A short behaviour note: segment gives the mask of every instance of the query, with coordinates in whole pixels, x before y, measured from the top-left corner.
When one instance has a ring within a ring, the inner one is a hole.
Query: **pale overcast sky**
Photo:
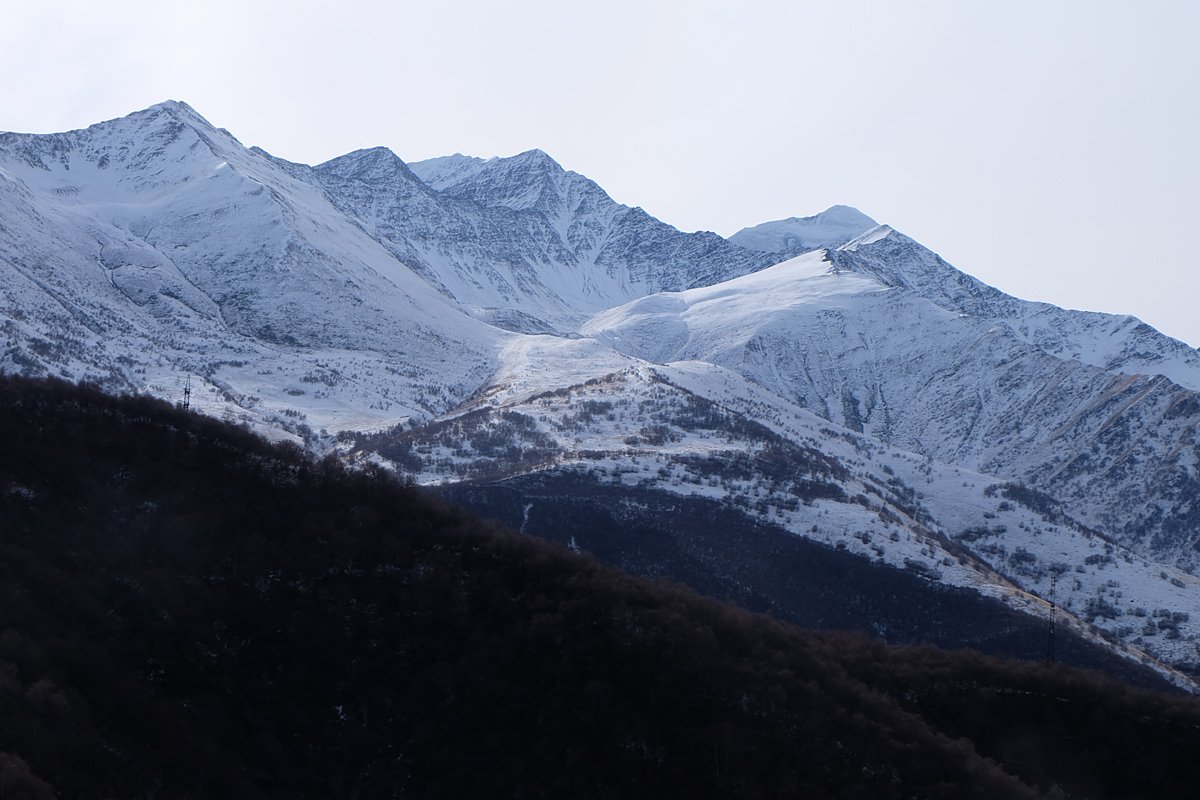
[[[679,228],[730,234],[745,226],[847,203],[921,241],[967,272],[1016,295],[1072,307],[1136,314],[1165,332],[1200,346],[1196,233],[1200,207],[1200,2],[931,1],[651,2],[434,2],[194,0],[4,0],[0,37],[0,129],[45,132],[86,126],[169,98],[183,100],[245,142],[292,160],[313,164],[356,148],[385,144],[407,161],[456,152],[490,157],[540,147],[566,167],[592,177],[620,202],[639,206]]]

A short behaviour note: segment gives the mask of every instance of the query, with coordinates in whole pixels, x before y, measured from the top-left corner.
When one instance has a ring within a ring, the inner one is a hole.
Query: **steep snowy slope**
[[[59,369],[40,359],[33,338],[12,336],[6,359],[22,359],[61,374],[111,380],[131,389],[173,393],[187,372],[207,379],[207,388],[244,407],[259,399],[284,410],[311,412],[320,426],[351,426],[362,417],[385,419],[444,410],[474,390],[490,370],[490,353],[503,337],[496,329],[473,321],[331,205],[322,188],[295,176],[302,172],[245,147],[182,104],[171,102],[81,131],[49,136],[4,134],[0,139],[4,194],[13,209],[9,236],[4,236],[6,287],[22,286],[20,298],[7,289],[4,316],[14,319],[35,309],[71,308],[70,318],[42,316],[38,330],[62,340],[61,358],[88,360],[65,342],[100,337],[108,356],[92,358],[90,369]],[[123,327],[127,339],[115,340],[110,329]]]
[[[547,330],[570,332],[589,314],[655,291],[683,289],[715,282],[759,269],[778,260],[777,256],[741,249],[710,233],[683,233],[637,209],[619,205],[591,180],[564,169],[542,151],[533,150],[509,158],[479,159],[455,156],[414,163],[401,174],[399,159],[384,150],[356,152],[316,168],[338,205],[378,235],[400,257],[408,259],[446,293],[483,319],[524,332]],[[412,185],[413,175],[423,180],[429,189]]]
[[[685,292],[653,295],[598,315],[581,330],[622,351],[657,363],[700,360],[734,369],[770,392],[880,441],[973,469],[1033,484],[1068,502],[1074,514],[1130,545],[1190,567],[1200,563],[1198,514],[1200,445],[1200,405],[1197,394],[1158,376],[1125,376],[1054,352],[1029,341],[1027,321],[1043,309],[1024,309],[1017,300],[998,298],[1017,306],[1013,321],[1000,318],[987,293],[974,304],[956,296],[952,282],[935,283],[942,294],[931,300],[903,281],[911,279],[903,260],[867,269],[859,253],[868,248],[861,239],[840,253],[815,252],[724,284]],[[1089,321],[1108,322],[1102,315],[1090,315],[1076,325],[1073,347],[1099,352]],[[1186,375],[1190,363],[1185,356],[1167,364]],[[956,306],[990,314],[956,312]],[[1046,316],[1071,314],[1055,309]]]
[[[884,225],[832,251],[831,258],[839,268],[874,275],[888,285],[909,290],[949,310],[999,322],[1022,339],[1058,357],[1093,365],[1114,373],[1162,375],[1183,387],[1200,390],[1200,351],[1164,335],[1132,316],[1068,310],[1048,304],[1017,299],[985,284],[951,266],[929,249]]]

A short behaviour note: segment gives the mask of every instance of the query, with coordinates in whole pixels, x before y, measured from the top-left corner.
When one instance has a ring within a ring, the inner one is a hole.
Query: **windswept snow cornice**
[[[876,221],[854,208],[844,205],[836,205],[816,215],[805,217],[796,217],[763,223],[756,226],[745,228],[728,239],[739,246],[758,251],[792,255],[816,249],[841,245],[876,227]]]

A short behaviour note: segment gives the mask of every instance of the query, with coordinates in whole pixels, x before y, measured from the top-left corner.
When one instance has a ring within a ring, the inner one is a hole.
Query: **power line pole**
[[[1047,664],[1053,662],[1055,658],[1055,614],[1056,610],[1055,593],[1057,576],[1057,572],[1052,572],[1050,588],[1050,607],[1048,629],[1048,637],[1046,659]]]
[[[186,378],[183,394],[183,409],[186,411],[190,409],[191,386],[190,373],[189,373]]]

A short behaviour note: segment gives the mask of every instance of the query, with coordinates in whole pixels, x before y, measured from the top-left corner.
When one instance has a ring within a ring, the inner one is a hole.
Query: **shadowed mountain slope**
[[[561,549],[481,524],[379,474],[353,473],[234,428],[142,398],[113,399],[90,388],[5,377],[0,383],[0,575],[0,781],[6,796],[348,797],[959,797],[1176,796],[1194,775],[1194,754],[1200,743],[1200,705],[1191,699],[1127,689],[1090,674],[925,650],[889,649],[865,639],[812,634],[665,586],[632,579]]]

